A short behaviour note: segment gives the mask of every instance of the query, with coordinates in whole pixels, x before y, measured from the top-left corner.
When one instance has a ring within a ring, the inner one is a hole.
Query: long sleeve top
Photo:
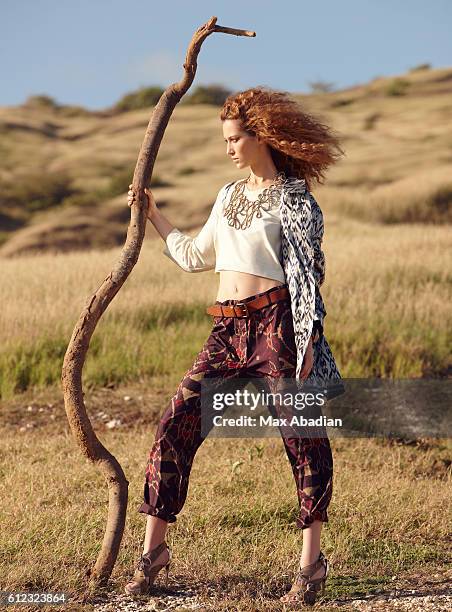
[[[198,272],[206,270],[236,270],[270,278],[287,283],[290,293],[297,353],[297,378],[300,372],[309,337],[318,330],[321,336],[315,345],[317,353],[312,374],[313,378],[341,378],[323,332],[324,319],[327,314],[320,290],[325,278],[325,258],[322,246],[324,229],[323,214],[313,195],[308,191],[304,180],[289,176],[280,188],[279,205],[267,210],[261,209],[261,217],[255,216],[248,228],[238,229],[227,222],[227,209],[235,182],[229,183],[220,189],[207,221],[198,234],[192,238],[175,227],[168,235],[163,253],[188,272]],[[254,191],[249,191],[246,195],[250,200]]]
[[[237,216],[228,213],[228,206],[233,189],[228,189],[229,185],[225,185],[219,192],[207,221],[197,236],[191,237],[174,228],[167,236],[164,253],[187,272],[199,272],[215,268],[215,272],[230,270],[248,273],[273,279],[284,284],[285,278],[281,262],[281,246],[279,202],[275,197],[267,202],[265,206],[259,208],[259,216],[255,213],[252,219],[248,219],[249,223]],[[262,190],[252,191],[244,189],[246,197],[258,204],[258,198]],[[248,227],[236,227],[240,224]]]

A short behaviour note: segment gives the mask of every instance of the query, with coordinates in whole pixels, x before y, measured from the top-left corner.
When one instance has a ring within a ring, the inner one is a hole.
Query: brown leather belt
[[[254,311],[261,309],[266,306],[290,297],[288,286],[283,286],[247,302],[246,303],[240,302],[234,305],[229,306],[220,304],[216,304],[207,308],[206,312],[212,316],[233,317],[238,317],[240,318],[249,316]]]

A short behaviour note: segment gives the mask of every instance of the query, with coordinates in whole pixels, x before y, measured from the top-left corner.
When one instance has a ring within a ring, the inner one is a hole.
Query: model
[[[258,378],[274,390],[282,378],[303,381],[341,380],[340,374],[323,332],[323,324],[326,311],[320,292],[325,276],[325,258],[321,247],[324,227],[322,211],[310,191],[313,181],[323,183],[325,170],[343,154],[339,141],[330,128],[305,111],[285,93],[262,87],[256,87],[227,97],[220,114],[227,155],[238,169],[249,168],[249,176],[224,185],[220,190],[207,221],[196,237],[186,235],[173,226],[159,210],[151,191],[145,190],[148,200],[148,217],[166,244],[164,253],[188,273],[214,269],[220,274],[216,303],[206,310],[214,318],[212,331],[161,417],[147,463],[143,502],[137,511],[148,515],[143,551],[132,580],[125,587],[127,594],[146,593],[160,571],[165,567],[167,580],[172,552],[164,540],[168,523],[174,522],[186,499],[191,468],[196,451],[204,439],[201,435],[201,381],[240,378]],[[302,529],[303,539],[300,566],[291,589],[280,601],[313,603],[328,574],[328,562],[320,550],[321,526],[328,520],[327,509],[331,499],[333,478],[333,462],[328,437],[282,437],[293,472],[299,505],[298,527]],[[136,203],[136,195],[130,186],[128,205]]]

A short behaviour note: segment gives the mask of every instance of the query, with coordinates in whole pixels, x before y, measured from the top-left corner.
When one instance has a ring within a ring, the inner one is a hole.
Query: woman
[[[220,274],[217,302],[207,310],[215,317],[212,332],[179,387],[161,418],[147,464],[143,503],[138,511],[148,515],[143,553],[133,578],[125,587],[127,594],[147,592],[159,571],[165,567],[167,577],[172,553],[165,542],[167,524],[175,521],[185,501],[193,458],[203,439],[200,433],[201,408],[200,389],[202,379],[222,380],[242,376],[261,377],[273,390],[282,377],[300,380],[341,379],[323,332],[323,320],[326,313],[319,289],[324,279],[325,262],[322,250],[323,220],[321,210],[309,190],[312,181],[323,182],[324,171],[343,153],[336,137],[329,128],[301,110],[285,93],[259,87],[232,95],[225,101],[220,115],[227,154],[239,169],[250,167],[249,177],[222,186],[207,222],[196,237],[189,237],[174,227],[159,210],[151,192],[147,190],[148,218],[166,243],[165,254],[186,271],[195,272],[213,269]],[[282,437],[297,486],[300,512],[296,525],[304,531],[299,571],[290,591],[280,600],[313,603],[328,574],[328,563],[320,550],[321,527],[328,519],[327,512],[332,490],[332,456],[327,434],[321,438]],[[128,204],[133,205],[137,197],[130,185]]]

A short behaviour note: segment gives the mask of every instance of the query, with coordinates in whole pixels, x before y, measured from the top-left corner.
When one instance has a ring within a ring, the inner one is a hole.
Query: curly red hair
[[[316,117],[301,110],[297,102],[291,99],[287,92],[276,91],[266,87],[255,87],[229,96],[225,101],[220,114],[221,120],[232,119],[239,119],[243,129],[252,135],[259,135],[270,148],[273,161],[278,171],[284,171],[286,175],[304,179],[309,190],[313,181],[323,184],[325,178],[324,173],[329,166],[337,161],[344,152],[340,146],[339,139],[330,127],[324,124]]]

